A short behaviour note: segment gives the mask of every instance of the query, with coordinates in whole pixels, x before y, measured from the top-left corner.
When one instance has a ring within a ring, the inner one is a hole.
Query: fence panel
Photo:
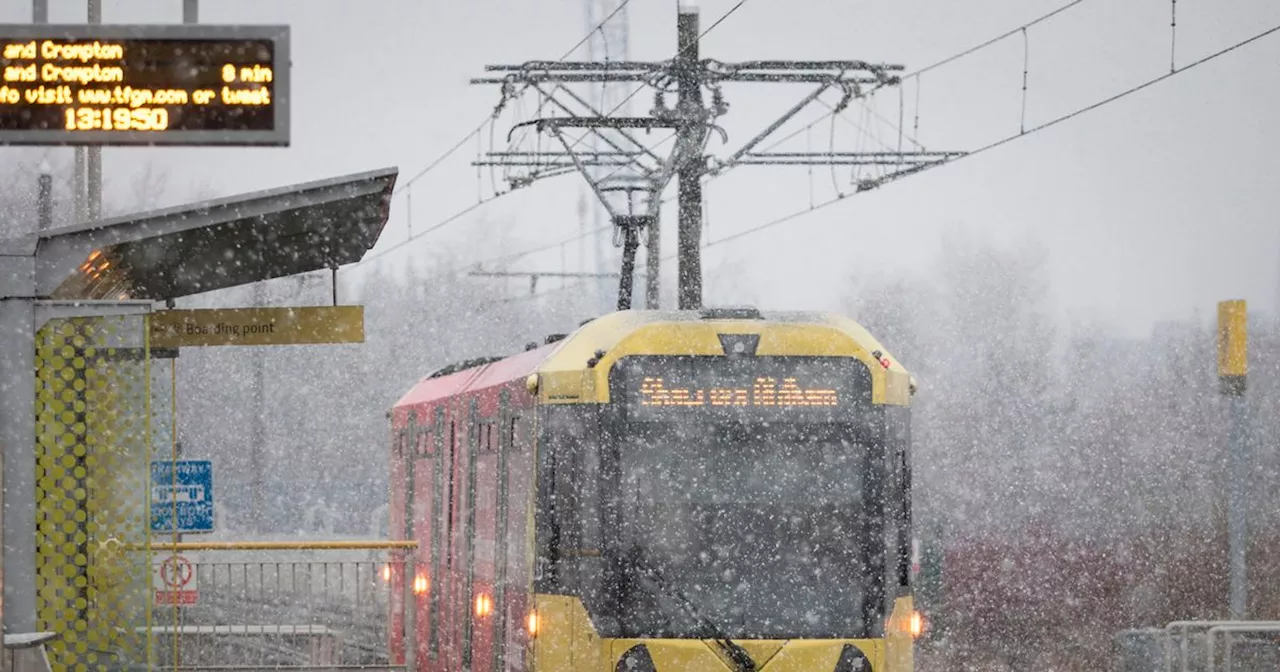
[[[413,614],[404,607],[414,602],[405,598],[417,570],[405,543],[373,543],[364,548],[325,548],[324,544],[280,549],[206,545],[203,550],[172,552],[165,549],[154,554],[156,581],[151,632],[156,668],[175,670],[244,670],[323,669],[406,670],[405,651],[392,649],[392,642],[403,641],[403,632],[392,633],[390,628],[412,628]],[[200,543],[177,545],[201,550]]]

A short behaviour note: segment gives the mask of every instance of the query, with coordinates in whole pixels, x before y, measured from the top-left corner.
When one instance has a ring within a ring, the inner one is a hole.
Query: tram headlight
[[[539,616],[536,609],[530,611],[527,617],[527,623],[526,623],[528,632],[531,638],[536,637],[539,631],[540,622],[539,620]]]
[[[913,610],[909,617],[908,624],[908,631],[913,639],[917,639],[923,634],[925,626],[925,620],[923,615],[918,611]]]

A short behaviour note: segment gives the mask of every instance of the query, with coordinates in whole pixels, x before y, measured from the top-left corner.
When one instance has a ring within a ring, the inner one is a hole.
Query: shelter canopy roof
[[[394,167],[49,230],[39,233],[36,248],[36,294],[57,299],[135,299],[166,300],[353,263],[375,245],[386,223],[398,170]]]

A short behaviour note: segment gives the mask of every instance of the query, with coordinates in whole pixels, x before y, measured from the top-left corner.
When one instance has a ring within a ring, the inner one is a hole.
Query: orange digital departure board
[[[702,416],[730,418],[811,422],[836,421],[842,411],[865,405],[870,402],[871,380],[866,366],[852,358],[774,357],[628,357],[615,366],[612,388],[629,420],[652,421]]]
[[[646,376],[640,386],[641,404],[645,406],[700,406],[723,407],[729,406],[808,407],[839,406],[839,392],[832,388],[807,388],[800,385],[799,379],[794,377],[778,378],[767,376],[757,377],[750,386],[697,388],[681,387],[669,387],[663,377]]]
[[[289,144],[288,104],[289,84],[288,27],[184,25],[20,25],[0,25],[0,145],[254,145],[285,146]]]

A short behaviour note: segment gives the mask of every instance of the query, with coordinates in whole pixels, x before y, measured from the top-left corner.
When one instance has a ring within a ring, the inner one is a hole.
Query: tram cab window
[[[794,427],[754,425],[736,426],[695,425],[635,429],[619,441],[621,518],[619,546],[649,573],[658,572],[664,586],[636,578],[624,597],[623,636],[692,636],[700,625],[677,606],[676,590],[693,602],[702,614],[734,637],[798,636],[849,637],[864,634],[867,625],[861,621],[864,571],[863,476],[868,452],[847,427],[827,426]]]
[[[593,565],[598,564],[601,546],[598,499],[599,464],[601,443],[597,408],[589,405],[545,406],[541,411],[542,438],[539,448],[538,506],[536,515],[538,568],[541,589],[549,590],[572,587],[579,591],[590,587],[593,577],[599,578],[602,569]]]

